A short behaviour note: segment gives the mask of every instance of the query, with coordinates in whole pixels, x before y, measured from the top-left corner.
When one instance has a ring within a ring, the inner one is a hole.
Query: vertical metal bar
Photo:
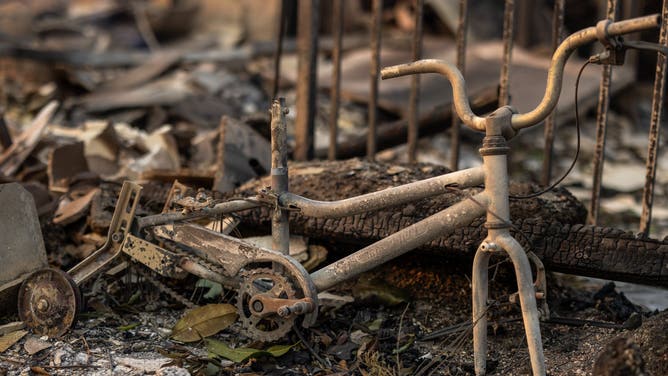
[[[294,159],[302,161],[312,159],[314,154],[314,124],[316,107],[317,65],[318,37],[318,27],[319,23],[318,14],[320,0],[298,0],[298,17],[300,21],[298,25],[298,70],[297,87],[295,136],[296,142],[294,153]]]
[[[499,107],[508,105],[510,100],[509,89],[509,85],[510,65],[512,56],[514,25],[514,13],[515,11],[514,0],[505,0],[503,32],[503,49],[502,66],[500,75],[499,102]]]
[[[607,126],[607,117],[609,106],[610,95],[609,90],[612,77],[612,65],[604,65],[602,68],[602,74],[599,89],[599,94],[597,110],[596,127],[596,143],[594,153],[593,182],[592,192],[587,221],[590,224],[597,224],[600,205],[600,196],[602,176],[605,154],[605,145]],[[606,18],[611,21],[615,20],[617,13],[617,0],[607,0],[606,14]]]
[[[213,190],[219,192],[226,192],[232,190],[233,186],[229,182],[230,179],[226,179],[227,175],[225,164],[225,148],[226,130],[226,126],[229,120],[227,116],[222,116],[218,128],[218,141],[216,151],[216,170],[214,176]]]
[[[667,59],[663,54],[657,53],[657,59],[656,70],[653,93],[648,144],[648,152],[646,162],[646,174],[645,183],[642,200],[642,212],[640,222],[640,232],[648,235],[650,230],[652,206],[654,193],[654,189],[659,141],[660,122],[662,114],[665,89],[666,75],[665,76]],[[663,0],[660,35],[659,42],[662,46],[668,46],[668,0]]]
[[[367,158],[374,160],[377,149],[377,123],[378,111],[377,107],[379,78],[380,72],[380,55],[381,33],[383,0],[373,0],[372,13],[371,38],[371,49],[370,86],[370,96],[368,108],[368,125],[367,148]]]
[[[419,101],[420,79],[420,75],[412,75],[411,80],[411,89],[409,103],[408,134],[408,161],[412,163],[416,162],[417,144],[419,137],[419,130],[418,126],[419,116]],[[421,58],[422,52],[423,24],[423,12],[424,0],[415,0],[415,15],[414,30],[412,42],[412,56],[414,62]]]
[[[550,183],[551,177],[553,151],[555,124],[555,112],[553,112],[546,120],[544,131],[544,150],[545,155],[543,161],[541,183],[546,186]],[[565,6],[565,0],[555,0],[553,15],[553,26],[552,43],[553,51],[555,51],[561,41],[561,37],[563,33],[564,10]]]
[[[276,98],[278,94],[280,78],[280,66],[282,54],[283,46],[283,42],[285,33],[286,15],[287,0],[280,0],[280,6],[279,13],[277,21],[276,48],[274,59],[274,79],[272,91],[272,99]]]
[[[332,63],[333,65],[331,82],[330,97],[329,137],[328,159],[334,161],[337,157],[338,120],[340,103],[340,86],[341,64],[341,56],[343,28],[344,0],[333,0],[333,7],[332,26],[333,40]]]
[[[456,36],[456,60],[457,67],[464,76],[465,70],[468,20],[469,15],[468,8],[468,0],[460,0],[459,7],[459,19]],[[458,170],[459,157],[460,153],[460,132],[461,122],[458,116],[456,116],[456,111],[453,103],[451,113],[453,113],[450,133],[451,137],[450,166],[451,170],[455,171]]]
[[[273,99],[271,111],[271,182],[272,190],[277,196],[288,191],[287,140],[287,128],[285,117],[287,111],[284,98]],[[281,208],[277,205],[272,216],[272,248],[285,254],[289,254],[289,232],[288,211]]]

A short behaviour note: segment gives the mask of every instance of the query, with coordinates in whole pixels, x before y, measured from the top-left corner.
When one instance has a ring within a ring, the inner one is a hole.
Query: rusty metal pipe
[[[458,24],[456,36],[456,45],[457,49],[456,58],[456,64],[463,77],[465,73],[466,59],[467,34],[469,13],[468,0],[460,0],[459,5],[459,11]],[[457,116],[451,116],[451,128],[450,132],[451,138],[450,163],[450,169],[454,171],[459,170],[461,121]],[[455,105],[453,103],[451,113],[456,113]]]
[[[236,200],[220,203],[212,207],[190,212],[183,213],[179,212],[159,214],[138,218],[136,221],[138,229],[140,230],[144,228],[172,223],[192,219],[213,216],[251,209],[258,207],[262,205],[259,201],[251,200]]]
[[[287,144],[287,128],[285,117],[287,110],[284,97],[273,100],[271,112],[271,186],[274,193],[279,196],[288,191],[288,168],[287,161],[288,157]],[[272,216],[272,248],[284,254],[289,254],[289,231],[288,212],[280,207],[276,207]]]
[[[596,142],[594,152],[593,179],[591,199],[588,212],[587,223],[597,225],[600,205],[600,197],[605,154],[605,145],[607,129],[607,120],[610,98],[610,87],[612,79],[612,65],[606,65],[602,67],[602,73],[599,88],[596,123]],[[616,16],[617,4],[617,0],[607,0],[606,18],[613,22]],[[545,179],[543,183],[547,185]]]
[[[317,86],[317,63],[319,16],[320,0],[298,0],[298,16],[300,20],[298,30],[298,71],[296,103],[295,137],[296,141],[293,159],[303,161],[312,159],[314,155],[314,129],[316,108]]]
[[[661,118],[662,114],[666,81],[666,71],[668,63],[668,58],[663,54],[659,53],[657,56],[656,69],[652,99],[652,110],[650,120],[650,127],[648,141],[648,148],[646,162],[646,171],[645,184],[643,189],[642,204],[642,209],[639,230],[647,236],[650,230],[653,198],[657,165]],[[662,8],[662,19],[659,40],[660,46],[668,46],[668,0],[664,0]]]
[[[553,152],[555,127],[555,114],[553,111],[546,119],[544,130],[544,154],[545,156],[543,160],[541,181],[544,186],[547,186],[551,180]],[[552,51],[556,51],[561,41],[561,36],[563,31],[565,4],[565,0],[556,0],[554,5],[553,12]]]
[[[332,30],[333,36],[332,65],[332,73],[330,95],[329,133],[328,160],[336,160],[337,156],[338,148],[337,140],[338,136],[338,123],[340,103],[341,60],[343,26],[344,0],[333,0]]]
[[[366,212],[403,204],[445,193],[453,186],[468,187],[479,185],[483,182],[483,170],[481,166],[468,169],[383,190],[351,198],[335,201],[318,201],[305,198],[288,192],[279,196],[279,201],[282,206],[301,210],[301,215],[318,218],[337,218]]]
[[[368,124],[367,147],[367,158],[374,161],[377,147],[378,99],[378,80],[380,69],[380,52],[381,44],[382,16],[383,0],[373,0],[371,35],[371,51],[370,82],[370,94],[368,108]]]
[[[470,222],[484,214],[484,207],[487,203],[487,196],[484,192],[473,196],[473,200],[465,200],[441,211],[360,250],[311,274],[312,279],[318,291],[324,291],[346,280],[363,272],[370,270],[419,246],[446,234],[458,226]]]
[[[408,138],[407,142],[408,156],[409,163],[415,163],[417,156],[417,144],[419,136],[419,129],[418,125],[419,119],[419,105],[420,77],[415,74],[411,79],[411,83],[409,103],[408,130]],[[423,0],[415,0],[415,21],[412,42],[412,60],[416,61],[420,59],[422,54],[423,20],[423,8],[424,4]]]

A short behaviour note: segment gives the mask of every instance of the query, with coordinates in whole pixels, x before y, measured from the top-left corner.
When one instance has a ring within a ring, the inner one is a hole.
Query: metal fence
[[[314,129],[316,86],[316,58],[318,50],[319,0],[299,0],[298,5],[298,37],[299,61],[297,86],[296,145],[293,157],[297,160],[308,160],[314,157]],[[656,173],[660,126],[665,85],[666,57],[658,52],[657,57],[648,140],[645,183],[642,196],[642,212],[638,230],[647,235],[650,227]],[[605,154],[605,143],[612,74],[611,66],[604,66],[600,81],[596,122],[596,142],[593,165],[593,182],[588,222],[595,225],[598,221],[601,193],[601,183]],[[369,73],[370,93],[368,104],[368,115],[367,158],[373,159],[377,151],[378,98],[383,0],[371,0],[370,32],[371,68]],[[327,157],[331,160],[336,159],[338,150],[337,139],[337,128],[340,100],[340,89],[344,7],[345,0],[332,0],[332,6],[333,68],[330,89],[329,145]],[[508,104],[511,90],[509,83],[511,60],[515,37],[515,28],[517,15],[529,16],[534,3],[530,1],[521,1],[518,10],[514,0],[505,0],[503,23],[503,50],[501,69],[499,76],[499,107]],[[416,161],[419,134],[418,121],[418,111],[420,80],[419,75],[414,75],[411,82],[408,117],[407,157],[410,162]],[[456,32],[456,66],[464,73],[466,68],[467,31],[470,17],[468,0],[459,0],[459,20]],[[548,185],[552,177],[555,131],[555,114],[553,113],[545,120],[544,135],[544,156],[541,179],[542,185]],[[424,0],[414,0],[415,25],[412,38],[412,60],[420,60],[422,53]],[[565,0],[554,0],[552,23],[552,47],[554,51],[561,41],[564,31]],[[457,116],[452,116],[451,133],[450,167],[454,170],[458,169],[461,125]],[[659,39],[661,45],[668,46],[668,0],[664,0],[661,11],[662,17]],[[278,77],[281,44],[284,30],[286,0],[283,1],[277,41],[279,46],[276,61],[276,77]],[[620,5],[617,0],[606,0],[605,5],[605,16],[612,21],[618,18]]]

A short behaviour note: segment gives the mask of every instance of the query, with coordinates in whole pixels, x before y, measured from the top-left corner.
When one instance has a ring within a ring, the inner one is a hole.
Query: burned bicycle
[[[657,14],[613,23],[607,21],[573,34],[562,43],[553,56],[544,97],[535,110],[520,114],[510,107],[503,107],[484,117],[474,115],[468,101],[463,76],[454,66],[444,61],[424,60],[382,69],[382,79],[421,73],[438,73],[450,80],[457,114],[468,127],[485,134],[480,152],[483,165],[343,200],[330,202],[316,201],[290,193],[288,187],[287,148],[284,100],[275,100],[272,106],[272,186],[249,198],[215,203],[203,194],[185,198],[180,190],[173,191],[168,200],[180,206],[182,211],[139,217],[135,215],[142,187],[129,181],[123,185],[104,246],[66,273],[53,270],[39,271],[26,280],[20,290],[19,311],[22,319],[37,333],[60,336],[73,324],[80,303],[77,286],[91,279],[123,255],[146,266],[162,276],[179,279],[189,273],[233,288],[238,292],[237,305],[243,326],[251,337],[266,341],[276,340],[288,333],[297,322],[306,328],[315,325],[318,314],[318,293],[404,254],[486,214],[487,237],[479,246],[473,262],[473,337],[476,375],[486,371],[487,331],[488,264],[492,253],[507,252],[514,265],[527,342],[534,374],[546,374],[540,330],[540,316],[536,300],[545,298],[544,270],[538,258],[530,256],[510,233],[509,188],[507,168],[508,141],[522,129],[537,125],[554,109],[560,93],[565,62],[575,49],[598,39],[607,49],[589,60],[594,64],[621,64],[627,48],[663,50],[655,45],[623,42],[620,35],[658,27],[661,21]],[[317,218],[338,218],[405,204],[442,194],[455,187],[468,188],[483,185],[484,190],[368,246],[311,274],[289,255],[288,211],[296,211],[300,215]],[[197,218],[218,216],[259,207],[272,207],[272,250],[255,246],[220,231],[214,231],[189,221]],[[535,283],[531,271],[531,260],[539,272]]]

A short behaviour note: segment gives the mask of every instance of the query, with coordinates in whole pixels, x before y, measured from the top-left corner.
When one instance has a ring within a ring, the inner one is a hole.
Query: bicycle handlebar
[[[511,124],[514,129],[518,130],[536,125],[546,118],[556,105],[561,91],[564,67],[567,60],[575,49],[598,39],[597,27],[590,27],[572,34],[561,43],[553,55],[548,73],[546,90],[543,98],[537,107],[526,113],[512,115]],[[456,66],[445,61],[433,59],[426,59],[410,63],[387,67],[381,70],[381,78],[386,79],[414,74],[427,73],[439,73],[447,78],[453,89],[453,99],[456,112],[464,124],[477,131],[485,131],[485,118],[475,115],[471,109],[466,90],[464,78]],[[607,24],[605,32],[610,37],[656,28],[662,21],[657,13],[649,16],[640,17]]]

